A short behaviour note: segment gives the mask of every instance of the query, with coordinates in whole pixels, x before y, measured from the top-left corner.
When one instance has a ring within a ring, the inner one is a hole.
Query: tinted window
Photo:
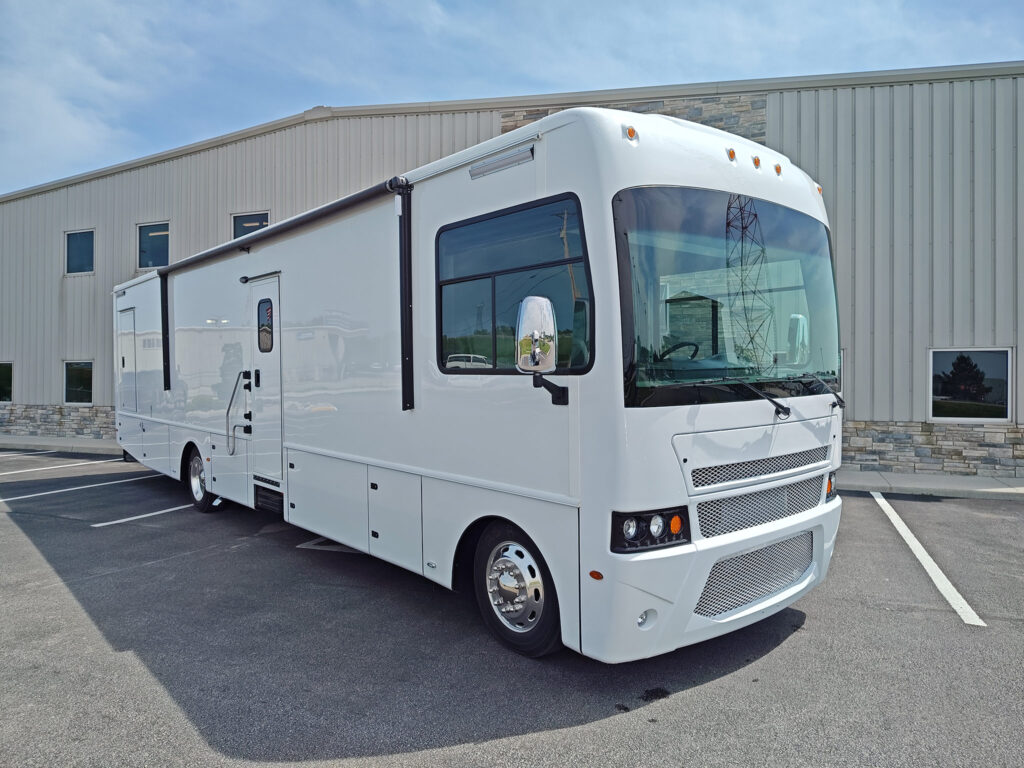
[[[481,279],[451,284],[443,288],[442,317],[443,338],[442,367],[453,368],[494,368],[494,349],[492,293],[492,281],[488,278]]]
[[[270,299],[261,299],[258,304],[258,343],[259,351],[264,353],[272,351],[273,347],[273,338],[272,303]]]
[[[13,364],[9,362],[0,363],[0,402],[12,402],[12,382]]]
[[[571,199],[565,199],[502,216],[496,216],[462,226],[445,229],[439,238],[439,274],[442,281],[474,275],[487,274],[551,262],[559,262],[583,258],[583,247],[576,201]]]
[[[233,238],[238,238],[268,226],[269,215],[266,213],[257,213],[253,214],[244,214],[233,216]]]
[[[585,261],[585,250],[577,200],[567,197],[447,227],[438,235],[438,260],[440,299],[439,365],[444,370],[514,371],[516,359],[515,327],[522,299],[529,295],[545,296],[553,302],[558,330],[558,368],[563,371],[586,369],[590,364],[591,300]]]
[[[169,223],[145,225],[139,226],[139,268],[147,268],[164,266],[168,265]]]
[[[65,362],[65,402],[89,404],[92,402],[92,362]]]
[[[932,380],[931,417],[939,419],[976,420],[1006,420],[1010,419],[1009,404],[1010,383],[1009,366],[1009,352],[1005,350],[932,350]]]
[[[70,274],[74,273],[93,272],[93,262],[94,232],[90,231],[68,233],[66,237],[66,273]]]

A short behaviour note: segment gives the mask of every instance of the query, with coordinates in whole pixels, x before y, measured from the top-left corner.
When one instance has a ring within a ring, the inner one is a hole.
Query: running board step
[[[283,515],[284,508],[283,495],[281,492],[266,488],[258,485],[254,485],[254,489],[255,509],[272,513]]]

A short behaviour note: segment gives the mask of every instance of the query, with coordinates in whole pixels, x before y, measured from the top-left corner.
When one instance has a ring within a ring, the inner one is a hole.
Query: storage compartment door
[[[367,489],[367,465],[289,449],[287,453],[287,500],[285,516],[288,522],[366,553],[368,534]]]
[[[370,467],[368,471],[369,489],[369,515],[370,529],[369,550],[372,555],[422,574],[422,500],[420,476],[392,470]]]

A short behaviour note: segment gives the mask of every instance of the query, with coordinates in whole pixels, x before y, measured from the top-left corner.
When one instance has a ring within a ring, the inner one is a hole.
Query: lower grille
[[[693,613],[710,618],[719,616],[741,607],[745,607],[787,588],[799,581],[813,562],[813,532],[806,531],[798,535],[757,550],[721,560],[714,564],[703,591]]]
[[[701,535],[708,538],[780,520],[813,508],[821,502],[824,479],[821,475],[799,482],[746,494],[724,497],[696,504],[698,522]]]

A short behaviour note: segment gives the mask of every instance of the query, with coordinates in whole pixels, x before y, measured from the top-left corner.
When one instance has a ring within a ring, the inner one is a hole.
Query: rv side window
[[[259,351],[264,353],[272,351],[273,347],[273,332],[272,309],[272,303],[270,299],[261,299],[258,304],[258,316],[257,320],[258,330],[258,345]]]
[[[438,299],[438,366],[447,373],[515,373],[515,327],[521,300],[528,295],[546,296],[554,304],[558,335],[558,373],[582,373],[590,368],[593,322],[584,233],[578,199],[573,195],[563,195],[443,227],[437,236]]]

